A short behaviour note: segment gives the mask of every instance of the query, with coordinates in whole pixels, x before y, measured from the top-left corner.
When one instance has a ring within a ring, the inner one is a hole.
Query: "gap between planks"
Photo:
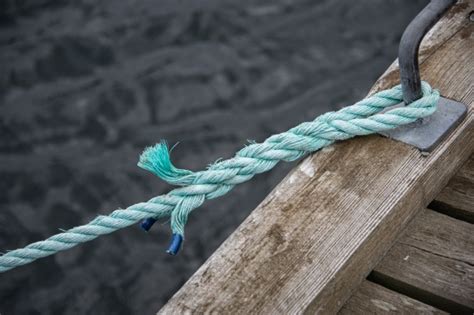
[[[419,214],[410,224],[406,231],[369,275],[368,279],[391,290],[445,311],[458,314],[472,314],[474,310],[474,225],[427,209]],[[348,303],[365,304],[370,305],[369,301],[360,299],[359,287]]]
[[[364,280],[352,297],[351,297],[338,314],[341,315],[355,315],[378,314],[448,314],[448,313],[399,293],[388,289],[383,286],[367,280]]]
[[[472,223],[474,223],[474,155],[471,155],[469,159],[449,182],[448,184],[429,206],[429,208],[456,218]]]

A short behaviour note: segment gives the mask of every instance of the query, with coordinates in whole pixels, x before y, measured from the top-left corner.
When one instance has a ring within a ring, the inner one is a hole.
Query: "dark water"
[[[222,1],[131,1],[107,1],[6,0],[0,7],[0,250],[14,249],[90,220],[98,213],[104,214],[168,191],[170,187],[135,166],[143,147],[165,138],[171,143],[182,142],[172,153],[177,166],[198,170],[220,157],[229,157],[249,139],[259,140],[329,110],[350,104],[364,96],[373,82],[396,56],[398,41],[405,26],[427,1],[348,0],[330,1]],[[164,253],[169,237],[168,225],[157,226],[147,235],[136,226],[0,275],[0,314],[153,314],[180,287],[290,169],[292,165],[281,165],[274,170],[238,187],[225,197],[209,202],[192,214],[186,230],[187,240],[180,255],[172,258]]]

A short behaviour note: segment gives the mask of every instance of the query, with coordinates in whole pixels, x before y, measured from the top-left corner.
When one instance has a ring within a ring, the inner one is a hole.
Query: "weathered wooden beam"
[[[473,118],[474,96],[470,77],[473,72],[471,26],[468,17],[469,1],[462,1],[440,22],[453,34],[441,40],[432,33],[423,49],[432,51],[422,59],[422,78],[440,90],[444,96],[463,102],[469,106],[468,117],[426,158],[415,148],[376,135],[355,139],[334,145],[307,158],[283,180],[160,311],[161,314],[191,313],[292,313],[314,312],[336,313],[389,248],[414,215],[435,197],[474,149],[474,138]],[[378,81],[377,89],[388,88],[398,83],[398,79],[385,76]]]
[[[375,268],[369,278],[387,287],[398,291],[452,313],[462,313],[471,314],[474,310],[474,225],[430,210],[424,210],[411,223],[404,234]]]
[[[435,210],[471,223],[474,223],[474,155],[471,155],[469,159],[449,182],[448,184],[435,199],[430,205],[429,207]]]
[[[369,281],[365,280],[358,288],[355,294],[351,296],[351,297],[343,307],[338,314],[341,315],[355,315],[378,314],[448,314],[448,313],[401,294]]]

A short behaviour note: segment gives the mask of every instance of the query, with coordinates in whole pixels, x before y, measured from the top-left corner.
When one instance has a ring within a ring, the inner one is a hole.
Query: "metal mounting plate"
[[[467,107],[462,103],[442,97],[440,97],[437,109],[435,113],[428,117],[395,129],[380,133],[382,135],[395,140],[412,145],[424,152],[431,152],[441,140],[451,132],[465,117],[467,113]],[[395,107],[406,106],[402,103]]]

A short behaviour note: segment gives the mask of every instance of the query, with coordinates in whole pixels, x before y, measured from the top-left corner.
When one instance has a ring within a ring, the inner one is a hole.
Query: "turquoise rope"
[[[0,273],[72,247],[126,227],[146,218],[159,219],[171,216],[171,228],[175,236],[171,252],[176,252],[184,235],[184,227],[191,211],[200,206],[205,200],[219,197],[227,193],[236,185],[249,180],[255,175],[270,170],[280,161],[293,161],[329,145],[338,140],[348,139],[357,136],[371,134],[395,128],[433,114],[440,94],[423,81],[422,85],[423,97],[406,106],[396,108],[380,113],[385,109],[402,102],[402,93],[400,85],[375,94],[339,111],[326,113],[309,122],[305,122],[287,131],[270,137],[262,143],[252,143],[236,153],[235,157],[212,164],[206,170],[195,172],[176,168],[172,165],[166,143],[162,142],[153,147],[147,148],[140,157],[139,166],[150,171],[171,184],[182,186],[173,190],[167,194],[156,197],[146,202],[136,204],[124,209],[115,210],[109,216],[99,216],[86,225],[78,226],[53,236],[43,241],[33,243],[23,248],[10,251],[0,257]]]

